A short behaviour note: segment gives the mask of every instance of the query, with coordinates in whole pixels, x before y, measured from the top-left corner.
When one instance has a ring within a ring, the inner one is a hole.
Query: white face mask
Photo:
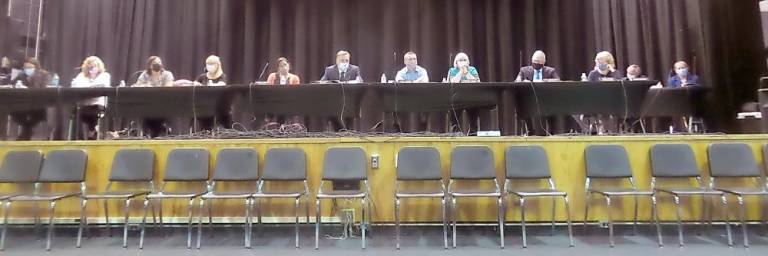
[[[26,76],[32,76],[34,74],[35,70],[35,68],[25,68],[23,71]]]
[[[349,65],[349,63],[339,63],[338,65],[339,69],[342,69],[340,70],[346,71],[348,69]]]
[[[212,65],[208,64],[210,65],[206,65],[206,69],[208,72],[212,72],[216,71],[216,65]]]
[[[636,79],[636,76],[634,75],[627,75],[628,80],[631,80],[629,81]]]
[[[466,60],[459,60],[461,61],[457,61],[457,64],[459,68],[464,67],[465,67],[469,66],[469,62]]]

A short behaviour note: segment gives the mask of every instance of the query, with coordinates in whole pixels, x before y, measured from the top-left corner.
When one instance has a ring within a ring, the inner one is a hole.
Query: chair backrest
[[[338,180],[359,181],[367,179],[367,159],[365,151],[359,147],[340,147],[336,148],[329,148],[325,154],[323,166],[323,180]]]
[[[696,160],[696,158],[690,146],[686,144],[658,144],[651,147],[650,153],[652,172],[652,176],[657,177],[675,178],[692,177],[700,177],[700,172]]]
[[[110,181],[127,182],[147,182],[153,180],[155,157],[154,151],[147,149],[121,149],[115,154],[111,168],[109,179]]]
[[[399,150],[397,158],[396,176],[398,180],[442,180],[442,172],[440,156],[438,150],[433,147],[404,147]]]
[[[263,180],[286,181],[293,181],[306,180],[307,176],[307,171],[306,154],[302,148],[272,148],[267,151],[265,158],[265,162],[261,177]]]
[[[753,154],[752,150],[747,144],[741,143],[714,143],[709,145],[708,150],[710,173],[712,177],[758,177],[762,175]]]
[[[209,153],[207,149],[201,148],[180,148],[176,149],[173,149],[168,155],[163,181],[203,181],[208,180],[209,174]]]
[[[32,183],[38,180],[43,159],[41,151],[31,150],[18,151],[14,150],[7,153],[0,168],[0,182],[7,183]]]
[[[218,181],[254,181],[258,179],[258,154],[256,150],[251,148],[224,148],[219,151],[217,155],[217,160],[212,179]]]
[[[624,147],[620,145],[588,145],[585,151],[586,165],[586,174],[587,178],[628,178],[632,177],[632,172],[627,153]]]
[[[38,181],[48,183],[66,183],[83,182],[85,179],[85,173],[87,165],[87,153],[81,149],[69,149],[67,150],[53,150],[48,152],[43,162]]]
[[[511,146],[506,149],[505,158],[506,178],[511,179],[542,179],[551,177],[547,154],[543,147],[539,146]]]
[[[453,149],[451,153],[451,166],[450,179],[492,179],[496,178],[494,159],[493,154],[490,148],[486,146],[458,146]]]

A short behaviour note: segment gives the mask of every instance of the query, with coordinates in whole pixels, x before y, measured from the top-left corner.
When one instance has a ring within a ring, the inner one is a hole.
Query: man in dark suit
[[[534,53],[531,59],[532,66],[522,67],[517,77],[516,81],[533,81],[556,80],[560,80],[559,76],[555,68],[545,66],[546,62],[546,54],[542,51],[538,50],[534,52]]]
[[[350,65],[350,61],[351,57],[350,53],[342,50],[337,53],[336,58],[336,64],[326,68],[323,76],[320,80],[327,81],[334,81],[355,83],[359,83],[363,82],[362,76],[359,67],[354,65]]]

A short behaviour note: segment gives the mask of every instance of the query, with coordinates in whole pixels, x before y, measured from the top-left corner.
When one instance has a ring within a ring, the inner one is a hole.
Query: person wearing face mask
[[[42,68],[38,60],[30,57],[25,60],[22,73],[13,80],[12,84],[19,82],[25,87],[31,89],[44,88],[50,83],[51,77],[47,71]],[[21,130],[16,140],[30,140],[33,134],[33,127],[46,118],[46,112],[44,108],[39,110],[33,110],[29,111],[12,113],[11,116],[13,121],[21,126]]]
[[[157,56],[150,56],[147,61],[147,66],[146,70],[141,73],[136,82],[134,86],[141,87],[169,87],[173,86],[174,78],[173,73],[165,69],[162,62],[161,58]]]
[[[452,83],[463,83],[467,82],[471,83],[480,82],[480,78],[478,72],[476,68],[470,65],[469,56],[465,53],[461,52],[456,55],[454,59],[454,63],[453,67],[449,69],[448,74],[448,80]]]
[[[195,82],[200,85],[223,86],[227,84],[227,79],[226,75],[223,71],[221,61],[219,57],[214,55],[210,55],[205,61],[206,65],[206,73],[202,74],[197,78]]]
[[[82,138],[86,139],[98,139],[103,133],[103,126],[98,124],[105,112],[106,97],[97,97],[79,102],[77,107],[83,128]],[[106,70],[103,62],[98,56],[90,56],[85,59],[81,66],[81,71],[71,83],[71,87],[75,88],[90,87],[111,87],[111,75]]]
[[[277,58],[277,70],[269,75],[267,79],[267,85],[297,85],[301,83],[300,79],[297,75],[290,73],[290,64],[287,58],[283,57]]]
[[[404,61],[405,67],[397,72],[395,80],[400,83],[429,83],[429,78],[427,70],[422,67],[418,65],[418,61],[417,56],[414,52],[407,52],[404,56]]]
[[[691,86],[698,85],[699,81],[698,76],[690,73],[689,71],[689,67],[687,63],[683,61],[679,61],[674,64],[674,69],[671,73],[668,79],[667,87],[673,88]]]
[[[635,64],[634,64],[627,66],[626,75],[627,73],[625,80],[628,81],[646,81],[649,79],[648,78],[642,75],[640,66]]]
[[[343,50],[338,52],[337,51],[335,65],[330,66],[325,69],[323,77],[319,80],[324,81],[333,81],[355,83],[362,83],[363,79],[362,75],[358,66],[352,65],[350,64],[351,56],[349,52]]]
[[[595,58],[595,66],[593,70],[589,73],[588,77],[588,81],[592,82],[605,81],[612,81],[621,80],[622,76],[616,69],[615,61],[613,56],[610,52],[606,51],[602,51],[597,54]]]
[[[525,81],[531,81],[538,82],[548,80],[561,80],[555,68],[545,66],[546,62],[546,54],[542,51],[538,50],[533,53],[531,60],[531,66],[522,67],[516,79],[516,82]]]

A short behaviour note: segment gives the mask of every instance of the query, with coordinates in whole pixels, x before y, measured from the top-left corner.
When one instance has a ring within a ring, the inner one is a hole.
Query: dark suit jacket
[[[521,67],[518,77],[522,80],[525,81],[523,80],[533,81],[534,75],[534,68],[531,66]],[[555,68],[544,66],[543,69],[542,75],[542,79],[560,79],[560,78]]]
[[[348,68],[343,77],[341,77],[339,70],[335,64],[326,68],[323,77],[319,80],[330,81],[336,80],[344,82],[352,80],[353,81],[359,76],[362,78],[359,67],[354,65],[350,64]]]

